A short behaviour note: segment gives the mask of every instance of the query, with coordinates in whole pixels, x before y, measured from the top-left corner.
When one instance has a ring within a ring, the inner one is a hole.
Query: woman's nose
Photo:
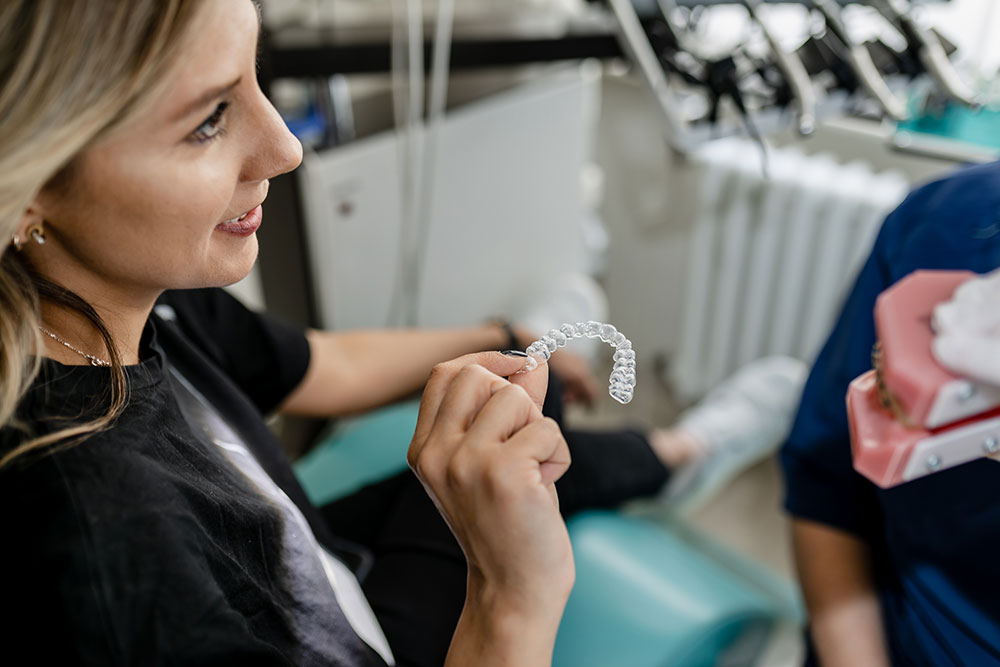
[[[257,123],[253,123],[251,139],[247,144],[251,150],[244,168],[243,180],[254,181],[268,179],[293,170],[301,163],[303,153],[301,143],[289,130],[278,112],[266,97],[259,91],[256,112]]]

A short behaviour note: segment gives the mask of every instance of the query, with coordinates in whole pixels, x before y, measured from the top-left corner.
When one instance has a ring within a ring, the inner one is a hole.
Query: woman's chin
[[[216,265],[211,285],[205,286],[225,287],[239,282],[248,276],[257,260],[258,245],[255,233],[246,239],[245,247],[241,248],[238,253],[229,253],[219,259]]]

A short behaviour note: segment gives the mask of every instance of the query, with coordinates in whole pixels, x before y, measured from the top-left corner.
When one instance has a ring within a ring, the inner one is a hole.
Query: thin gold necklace
[[[111,363],[108,361],[85,352],[79,349],[49,330],[41,326],[38,328],[45,334],[57,342],[63,345],[72,351],[87,359],[93,367],[110,367]]]

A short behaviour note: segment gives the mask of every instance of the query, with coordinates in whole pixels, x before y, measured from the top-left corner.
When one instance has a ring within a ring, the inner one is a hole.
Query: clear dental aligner
[[[632,400],[636,379],[636,368],[635,353],[629,340],[612,325],[594,321],[563,324],[557,329],[552,329],[539,339],[527,347],[525,351],[528,356],[524,371],[530,371],[537,368],[539,361],[547,361],[555,350],[566,345],[570,338],[599,338],[616,349],[614,356],[614,365],[610,378],[609,395],[621,404],[627,404]]]

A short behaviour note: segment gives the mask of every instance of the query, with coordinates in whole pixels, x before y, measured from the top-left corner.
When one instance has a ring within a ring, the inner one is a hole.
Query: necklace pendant
[[[87,353],[74,346],[54,333],[50,331],[43,326],[39,326],[40,331],[59,343],[88,360],[91,366],[98,367],[111,367],[110,362]]]

